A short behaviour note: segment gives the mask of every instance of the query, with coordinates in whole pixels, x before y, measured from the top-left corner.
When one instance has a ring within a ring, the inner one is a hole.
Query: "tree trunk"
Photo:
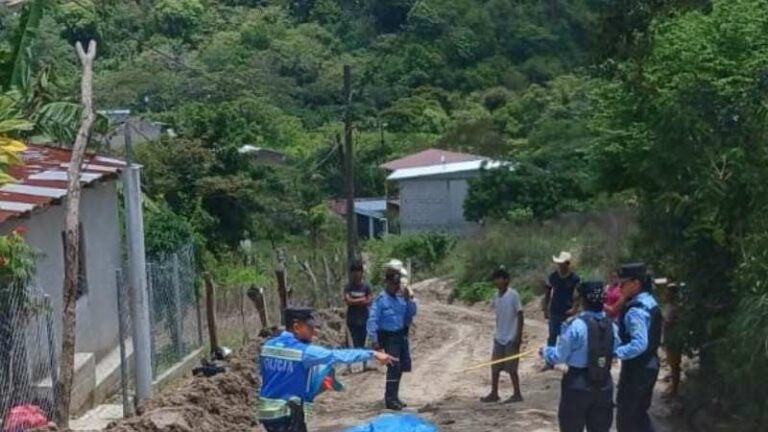
[[[68,429],[71,395],[74,373],[76,317],[76,299],[80,261],[79,263],[79,208],[81,192],[80,177],[87,144],[89,140],[95,118],[92,103],[93,60],[96,54],[96,42],[91,40],[86,53],[79,41],[75,46],[82,66],[81,93],[82,105],[81,124],[74,145],[68,169],[68,184],[66,208],[66,223],[65,274],[63,293],[64,298],[60,379],[57,384],[59,397],[57,409],[57,421],[60,428]]]

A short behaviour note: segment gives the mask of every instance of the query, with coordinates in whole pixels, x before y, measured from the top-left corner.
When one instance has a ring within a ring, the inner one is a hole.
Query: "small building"
[[[389,233],[390,227],[388,213],[391,209],[393,204],[382,198],[360,198],[355,200],[354,206],[356,217],[357,233],[360,238],[369,239],[381,237]],[[346,200],[336,200],[330,205],[333,212],[341,216],[346,216]]]
[[[93,389],[99,377],[98,362],[116,353],[119,342],[116,271],[122,264],[121,231],[119,212],[118,185],[121,171],[126,165],[123,161],[94,155],[86,155],[80,180],[83,185],[80,207],[80,256],[81,266],[76,304],[76,358],[75,389],[73,393],[73,412],[77,412],[93,400]],[[30,292],[40,292],[33,295],[48,298],[55,344],[37,340],[46,334],[44,319],[41,325],[43,332],[27,332],[26,356],[30,369],[30,378],[42,394],[50,391],[50,377],[38,375],[43,371],[50,371],[50,361],[58,361],[62,331],[64,268],[65,203],[67,192],[67,171],[72,152],[67,149],[30,145],[21,155],[23,164],[11,167],[8,172],[17,181],[0,186],[0,234],[7,235],[16,230],[23,230],[25,239],[39,254],[36,264],[36,280]],[[119,370],[100,371],[115,375]],[[49,346],[54,346],[57,352],[50,353]]]
[[[398,169],[390,174],[386,180],[396,183],[399,191],[399,221],[401,232],[432,231],[441,231],[457,233],[466,232],[473,224],[464,219],[464,203],[469,191],[469,179],[479,176],[482,170],[496,168],[505,164],[483,159]]]

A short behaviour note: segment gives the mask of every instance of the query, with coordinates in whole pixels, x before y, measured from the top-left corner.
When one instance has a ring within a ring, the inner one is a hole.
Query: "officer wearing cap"
[[[310,413],[315,391],[310,384],[315,373],[328,366],[339,363],[346,364],[358,363],[375,359],[383,364],[391,364],[396,360],[387,354],[369,350],[353,349],[338,350],[325,348],[311,344],[317,325],[312,308],[289,308],[285,310],[286,331],[267,341],[262,348],[260,358],[260,368],[262,379],[259,404],[259,418],[267,432],[306,432],[305,415]]]
[[[619,345],[618,329],[611,318],[607,316],[603,310],[603,281],[587,281],[578,286],[578,290],[584,310],[566,324],[554,347],[546,346],[540,350],[540,354],[548,365],[563,363],[568,364],[568,370],[563,377],[561,387],[561,397],[558,412],[560,432],[582,432],[586,428],[590,432],[609,432],[613,418],[613,382],[610,372],[614,351]]]
[[[658,354],[662,330],[662,315],[658,304],[652,293],[652,282],[644,263],[623,264],[620,271],[621,292],[626,301],[619,323],[620,346],[616,350],[616,355],[622,362],[617,399],[617,428],[619,432],[653,432],[654,428],[648,413],[651,403],[654,387],[658,377],[660,364]]]
[[[385,403],[387,409],[401,411],[406,405],[399,399],[399,387],[403,370],[410,370],[411,362],[409,347],[407,341],[407,327],[412,321],[417,312],[417,306],[409,292],[401,289],[401,280],[402,274],[397,268],[388,268],[385,272],[385,289],[377,296],[372,305],[367,325],[367,334],[376,349],[381,349],[400,361],[388,365],[386,378]]]

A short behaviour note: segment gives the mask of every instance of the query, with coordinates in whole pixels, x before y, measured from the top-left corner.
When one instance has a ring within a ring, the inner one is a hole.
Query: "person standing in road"
[[[647,272],[646,265],[642,263],[624,264],[620,271],[620,276],[622,296],[627,300],[619,322],[619,332],[621,344],[616,350],[616,355],[622,362],[617,395],[617,428],[619,432],[654,432],[654,427],[647,411],[651,405],[654,387],[659,375],[660,362],[658,352],[661,340],[662,326],[662,314],[658,304],[652,293],[652,281]]]
[[[401,289],[401,272],[389,267],[385,272],[385,288],[375,299],[372,305],[367,325],[368,338],[372,341],[375,350],[382,349],[391,356],[400,360],[396,363],[390,364],[387,369],[386,379],[385,402],[386,408],[397,411],[402,410],[406,405],[399,399],[399,388],[403,370],[411,370],[411,359],[407,339],[407,327],[417,312],[417,305],[408,292]]]
[[[496,329],[493,343],[492,360],[500,360],[520,353],[524,323],[523,310],[519,295],[516,290],[510,287],[510,273],[503,267],[496,270],[492,275],[492,279],[498,291],[493,301],[493,306],[496,316]],[[491,366],[492,386],[491,393],[480,400],[484,402],[499,402],[499,382],[502,371],[510,374],[514,389],[514,394],[504,403],[522,402],[523,398],[521,392],[518,372],[519,358]]]
[[[545,298],[547,305],[549,332],[546,346],[555,347],[562,325],[566,319],[576,314],[579,306],[575,304],[574,297],[575,291],[580,282],[580,278],[572,269],[571,265],[572,257],[569,252],[562,252],[557,256],[553,256],[553,261],[558,268],[550,274],[547,281],[547,289]],[[544,370],[553,369],[552,365],[546,364]]]
[[[391,364],[397,362],[393,357],[381,352],[360,349],[338,350],[328,349],[312,344],[317,324],[313,310],[308,308],[289,308],[285,310],[286,330],[279,335],[268,340],[262,347],[259,360],[262,380],[258,410],[260,422],[267,432],[306,432],[305,415],[310,413],[315,395],[311,385],[313,373],[320,367],[336,364],[351,364],[375,359],[383,364]]]
[[[590,432],[609,432],[613,419],[613,380],[610,372],[615,350],[619,344],[618,329],[613,320],[603,311],[604,295],[602,281],[590,281],[581,284],[578,289],[584,311],[568,322],[555,347],[542,347],[540,354],[547,364],[567,363],[568,369],[562,379],[558,418],[561,432],[583,432],[585,428]]]
[[[366,328],[369,312],[369,307],[373,300],[371,287],[364,279],[364,267],[362,262],[358,260],[352,263],[349,268],[350,274],[350,281],[346,287],[344,293],[344,299],[347,306],[347,324],[354,348],[361,348],[365,347],[366,341]]]

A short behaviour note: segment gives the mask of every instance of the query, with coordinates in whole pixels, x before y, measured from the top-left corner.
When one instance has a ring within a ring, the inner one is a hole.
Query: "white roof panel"
[[[64,189],[35,186],[20,184],[7,184],[7,185],[0,187],[0,192],[18,193],[19,194],[48,197],[53,198],[60,198],[66,196],[68,190]]]
[[[422,177],[442,175],[456,173],[478,171],[482,168],[489,169],[497,168],[510,164],[506,162],[478,160],[472,161],[452,163],[412,168],[397,170],[387,177],[387,180],[401,180]]]
[[[30,175],[28,178],[32,180],[39,180],[62,181],[67,181],[68,173],[65,171],[53,170],[49,170],[36,174]],[[80,180],[89,183],[102,177],[104,174],[96,173],[89,173],[85,172],[81,174]]]
[[[24,213],[22,212],[27,212],[32,210],[36,207],[35,204],[25,203],[13,201],[0,201],[0,210],[6,211],[17,212]]]

